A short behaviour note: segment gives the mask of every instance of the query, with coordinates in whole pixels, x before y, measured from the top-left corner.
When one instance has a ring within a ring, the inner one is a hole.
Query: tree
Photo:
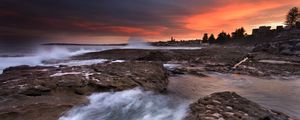
[[[285,24],[289,27],[295,27],[298,20],[299,23],[300,16],[299,11],[297,7],[294,7],[290,9],[286,17],[286,19]]]
[[[228,32],[227,37],[229,41],[231,38],[231,36]]]
[[[173,37],[171,37],[171,42],[176,42],[175,38]]]
[[[236,31],[232,33],[232,38],[235,39],[241,39],[245,37],[246,35],[246,33],[244,32],[246,32],[244,28],[242,27],[237,29],[236,30]]]
[[[202,39],[202,43],[208,43],[208,35],[209,34],[205,33]]]
[[[215,43],[216,40],[213,34],[211,34],[208,40],[209,43]]]
[[[226,32],[222,31],[222,32],[218,34],[218,37],[216,42],[219,43],[224,43],[230,39],[230,34],[228,37],[228,34]]]

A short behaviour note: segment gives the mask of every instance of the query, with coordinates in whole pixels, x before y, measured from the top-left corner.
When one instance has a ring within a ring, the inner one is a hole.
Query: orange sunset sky
[[[39,41],[56,42],[79,43],[123,43],[127,41],[129,37],[140,37],[148,41],[168,40],[172,35],[177,39],[198,39],[202,37],[203,33],[212,33],[216,34],[222,31],[231,32],[240,27],[244,27],[247,33],[251,33],[251,30],[259,26],[266,25],[274,27],[278,25],[283,25],[286,14],[291,7],[300,6],[300,0],[162,0],[103,0],[99,1],[95,0],[88,1],[76,0],[63,0],[59,1],[45,0],[41,1],[35,0],[28,2],[20,0],[0,0],[0,41],[14,40],[21,41]]]

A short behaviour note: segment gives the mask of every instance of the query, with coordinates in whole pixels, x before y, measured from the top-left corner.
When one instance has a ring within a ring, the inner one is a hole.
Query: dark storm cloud
[[[164,36],[164,38],[175,35],[189,37],[206,32],[214,33],[221,30],[231,30],[237,27],[242,26],[248,27],[252,25],[261,24],[271,19],[278,23],[280,17],[284,17],[284,13],[276,9],[288,10],[290,5],[299,5],[299,2],[282,0],[206,0],[0,0],[0,40],[5,41],[12,41],[16,39],[39,41],[55,39],[60,38],[56,36],[71,37],[77,37],[90,36],[94,37],[117,36]],[[265,10],[270,10],[275,12],[269,12]],[[271,15],[273,17],[267,17]]]
[[[125,0],[60,0],[56,1],[52,0],[1,0],[0,5],[0,29],[3,33],[0,33],[2,39],[9,38],[20,38],[17,36],[27,36],[23,38],[28,39],[33,36],[33,38],[47,37],[57,33],[82,35],[110,35],[114,36],[125,35],[129,36],[132,35],[153,35],[157,29],[165,28],[164,33],[175,31],[182,31],[184,28],[184,24],[177,20],[178,18],[192,14],[195,12],[196,7],[203,6],[214,3],[210,1],[188,0]]]

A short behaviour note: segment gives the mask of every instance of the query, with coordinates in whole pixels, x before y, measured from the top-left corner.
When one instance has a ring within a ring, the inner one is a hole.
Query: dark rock
[[[256,47],[251,51],[256,52],[265,52],[273,54],[290,55],[299,55],[300,40],[298,39],[290,39],[288,40],[280,41],[265,43],[254,46]]]
[[[66,110],[70,109],[72,106],[85,103],[85,95],[89,95],[94,92],[115,91],[130,89],[138,87],[157,92],[164,92],[168,84],[167,73],[162,64],[151,62],[136,62],[132,61],[130,62],[93,64],[95,65],[72,66],[48,67],[37,66],[39,67],[20,66],[8,68],[4,70],[3,74],[0,75],[0,97],[5,100],[0,101],[1,106],[0,109],[0,118],[4,120],[15,119],[42,119],[38,114],[44,115],[42,120],[53,120],[53,115],[55,120]],[[36,104],[42,104],[40,106]]]
[[[78,60],[94,59],[98,59],[103,58],[101,59],[125,60],[133,60],[152,61],[169,61],[173,59],[175,59],[174,53],[172,51],[166,50],[152,50],[134,49],[115,49],[113,50],[109,50],[105,51],[88,53],[81,55],[72,57],[71,59]]]
[[[300,42],[296,44],[294,48],[295,51],[300,51]]]
[[[48,93],[51,92],[51,89],[40,85],[34,86],[27,85],[23,86],[20,90],[19,94],[22,94],[30,96],[40,96]]]
[[[293,55],[294,53],[295,52],[291,51],[291,49],[284,49],[280,51],[280,54],[285,55]]]
[[[162,51],[151,51],[150,53],[143,57],[137,59],[137,60],[141,60],[154,61],[170,61],[172,60],[172,56],[170,56],[170,52],[168,55],[168,52]]]
[[[217,64],[211,65],[213,64],[209,64],[205,66],[205,70],[210,71],[218,72],[225,73],[229,73],[231,71],[231,67],[233,66],[229,65],[223,65]]]
[[[167,75],[165,70],[161,65],[157,63],[143,62],[125,62],[123,63],[110,63],[91,65],[80,66],[66,67],[66,66],[57,68],[55,67],[38,67],[20,66],[13,68],[9,68],[4,70],[3,74],[0,75],[0,82],[2,82],[0,90],[10,92],[1,94],[14,94],[18,91],[22,91],[21,93],[35,94],[34,91],[38,94],[49,90],[44,90],[45,88],[54,90],[58,88],[63,89],[68,89],[73,90],[73,88],[84,87],[103,87],[107,88],[111,87],[113,89],[121,90],[133,88],[139,86],[143,87],[149,90],[160,91],[164,90],[167,85]],[[94,88],[97,89],[102,89],[100,88]]]
[[[179,50],[181,49],[175,50],[177,49],[173,50],[172,49],[168,50],[152,50],[130,49],[117,49],[98,52],[87,53],[85,54],[72,57],[71,59],[76,60],[102,59],[123,60],[129,60],[150,61],[178,61],[185,62],[202,63],[206,64],[208,62],[224,62],[229,64],[233,64],[238,60],[239,60],[252,50],[249,48],[237,48],[239,47],[231,48],[221,48],[217,47],[215,48],[207,48],[192,50]]]
[[[181,68],[168,69],[168,71],[172,72],[170,73],[173,74],[185,74],[187,70],[183,67],[179,67]]]
[[[221,92],[219,93],[214,93],[210,95],[200,99],[196,102],[190,105],[190,111],[187,117],[186,116],[186,120],[240,120],[289,120],[288,116],[282,113],[272,110],[263,107],[259,105],[240,96],[233,92]]]
[[[82,60],[99,59],[103,59],[120,60],[134,60],[138,59],[142,57],[144,57],[152,51],[155,51],[153,50],[145,50],[141,49],[137,50],[138,49],[112,49],[114,50],[109,50],[97,52],[93,52],[80,55],[76,56],[74,56],[70,59],[77,60]]]
[[[190,74],[200,77],[209,77],[201,72],[203,71],[192,70],[188,72],[190,73],[188,74]]]

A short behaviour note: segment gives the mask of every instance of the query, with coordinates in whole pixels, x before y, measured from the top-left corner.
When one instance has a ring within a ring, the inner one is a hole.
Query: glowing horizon
[[[142,1],[132,0],[128,2],[120,2],[116,0],[104,1],[92,1],[88,3],[80,1],[69,2],[64,0],[60,3],[48,0],[42,1],[34,1],[23,4],[23,2],[15,1],[3,0],[0,12],[0,40],[4,41],[24,39],[23,41],[41,41],[77,43],[124,43],[130,36],[138,36],[150,41],[169,40],[172,35],[177,39],[200,39],[204,33],[212,34],[217,34],[222,31],[229,33],[233,32],[237,28],[244,27],[247,33],[251,34],[253,28],[261,26],[272,26],[273,29],[278,25],[283,25],[286,14],[291,7],[300,6],[300,1],[290,0],[226,0],[222,1],[216,0],[192,0],[188,1],[182,0],[170,0],[162,1],[158,0],[146,1]],[[51,5],[57,8],[53,11]]]

